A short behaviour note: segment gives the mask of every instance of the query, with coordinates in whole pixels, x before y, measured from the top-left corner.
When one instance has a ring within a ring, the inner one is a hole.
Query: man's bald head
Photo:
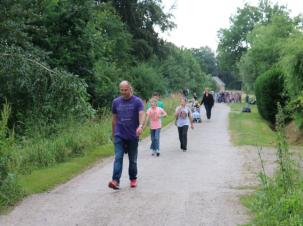
[[[126,80],[122,81],[121,81],[119,85],[120,88],[121,84],[123,86],[128,85],[126,86],[130,86],[130,83]]]
[[[128,81],[124,80],[125,81],[121,81],[119,85],[120,93],[120,95],[123,97],[121,98],[128,99],[132,96],[133,91],[132,88],[132,87],[130,83]]]

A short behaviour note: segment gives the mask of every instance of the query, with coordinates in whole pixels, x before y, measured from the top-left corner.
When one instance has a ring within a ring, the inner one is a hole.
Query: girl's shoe
[[[136,179],[132,179],[131,181],[130,179],[130,187],[134,188],[137,187],[137,180]]]

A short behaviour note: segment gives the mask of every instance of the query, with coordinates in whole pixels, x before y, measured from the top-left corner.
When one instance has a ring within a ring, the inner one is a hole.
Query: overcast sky
[[[183,46],[187,48],[196,48],[208,46],[214,51],[216,50],[218,42],[217,35],[217,31],[221,28],[229,28],[229,20],[230,16],[235,14],[238,7],[242,8],[245,2],[247,2],[253,5],[257,5],[258,0],[161,0],[166,13],[175,1],[176,8],[171,11],[175,17],[173,20],[178,26],[168,34],[161,35],[165,40],[172,42],[179,47]],[[280,5],[287,5],[287,7],[291,12],[291,16],[295,16],[302,12],[303,15],[303,4],[301,0],[272,0],[271,3],[277,3]]]

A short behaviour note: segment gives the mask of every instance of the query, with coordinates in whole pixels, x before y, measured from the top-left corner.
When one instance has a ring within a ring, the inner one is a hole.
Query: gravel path
[[[224,104],[217,104],[213,110],[212,120],[208,121],[203,116],[203,122],[195,125],[194,130],[189,130],[188,145],[188,152],[180,152],[176,126],[171,125],[161,131],[161,157],[150,156],[149,148],[150,140],[146,139],[140,142],[139,149],[139,168],[138,187],[134,189],[129,187],[127,172],[128,162],[126,157],[121,182],[121,188],[118,192],[107,188],[107,184],[111,177],[112,171],[112,157],[106,160],[66,183],[49,192],[30,196],[23,201],[8,215],[0,216],[0,226],[7,226],[94,226],[100,225],[159,226],[188,226],[205,225],[213,226],[220,225],[235,225],[247,223],[249,219],[247,211],[240,203],[240,196],[251,191],[252,186],[256,185],[256,151],[243,151],[231,145],[228,132],[228,116],[229,108]],[[206,116],[203,109],[202,114]]]

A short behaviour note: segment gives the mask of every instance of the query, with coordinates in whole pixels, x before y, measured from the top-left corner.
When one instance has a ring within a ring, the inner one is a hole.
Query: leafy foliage
[[[275,120],[278,109],[277,107],[279,102],[284,107],[286,98],[283,96],[284,84],[284,80],[283,73],[278,69],[274,68],[259,76],[256,82],[255,91],[257,102],[258,111],[263,118],[274,125]]]
[[[283,48],[283,57],[281,61],[281,64],[284,70],[286,77],[286,86],[289,94],[291,98],[291,101],[289,106],[291,110],[289,111],[294,112],[294,116],[297,123],[298,127],[303,128],[303,121],[302,117],[303,111],[303,56],[303,33],[297,32],[290,36]]]
[[[226,29],[221,29],[218,33],[219,40],[217,60],[220,70],[224,72],[224,75],[229,75],[228,77],[227,86],[240,79],[244,82],[244,89],[249,91],[253,90],[253,85],[257,76],[263,73],[279,60],[279,54],[278,50],[279,38],[286,37],[285,34],[289,34],[290,31],[289,26],[292,22],[289,17],[288,12],[286,7],[277,5],[278,4],[272,6],[270,1],[264,0],[266,1],[259,1],[259,7],[251,6],[247,4],[242,8],[238,8],[236,15],[230,18],[230,28]],[[267,27],[261,31],[259,29],[263,27]]]
[[[273,15],[270,22],[265,25],[257,25],[253,30],[248,36],[248,39],[251,46],[247,51],[242,57],[238,65],[239,69],[239,73],[245,85],[248,90],[252,90],[255,81],[257,77],[279,62],[281,55],[281,49],[283,44],[285,40],[294,29],[294,24],[290,18],[286,15],[282,13],[278,15]]]
[[[226,72],[230,73],[229,80],[225,81],[229,87],[229,83],[236,81],[238,76],[238,71],[237,64],[243,54],[247,51],[248,47],[248,43],[247,36],[250,31],[252,31],[255,26],[261,19],[261,13],[258,8],[250,5],[246,4],[243,9],[238,8],[237,14],[230,18],[231,27],[227,29],[223,29],[219,30],[218,35],[219,40],[218,51],[218,55],[217,57],[220,70]]]
[[[8,206],[16,202],[23,194],[21,189],[17,182],[16,174],[16,170],[18,166],[20,158],[19,157],[14,149],[14,135],[10,134],[7,126],[11,108],[5,103],[1,112],[0,125],[0,209],[3,207]]]
[[[134,87],[137,95],[141,96],[143,99],[147,100],[152,96],[153,92],[158,91],[159,93],[163,93],[165,89],[164,81],[163,83],[162,81],[161,74],[160,74],[152,67],[146,64],[141,64],[134,68],[133,69],[131,73],[134,79],[133,84]]]
[[[163,80],[167,81],[168,87],[168,91],[181,91],[185,88],[189,88],[192,92],[201,93],[207,85],[210,89],[214,89],[215,85],[211,78],[207,76],[203,70],[202,72],[200,65],[198,61],[194,56],[191,50],[183,49],[179,49],[175,47],[171,47],[171,52],[169,56],[164,60],[163,60],[161,65],[160,70],[163,75]]]
[[[128,31],[132,34],[133,38],[132,46],[133,50],[133,54],[136,56],[139,61],[143,60],[147,60],[155,54],[159,56],[161,55],[161,49],[163,45],[163,41],[159,38],[155,28],[157,26],[162,32],[170,29],[175,26],[170,20],[172,14],[165,14],[162,9],[160,0],[146,0],[142,1],[136,0],[104,0],[101,2],[111,2],[115,9],[116,9],[122,20],[128,27]]]
[[[291,225],[289,226],[301,225],[303,221],[302,210],[303,212],[303,196],[302,192],[303,184],[303,178],[297,163],[293,160],[293,156],[289,151],[284,132],[284,125],[285,115],[283,115],[281,107],[277,107],[279,108],[276,124],[278,147],[277,145],[278,168],[276,173],[273,178],[269,178],[265,173],[262,158],[261,160],[263,171],[259,174],[261,181],[261,186],[250,198],[247,203],[248,207],[256,214],[253,219],[251,225]]]
[[[209,47],[202,47],[198,49],[192,49],[193,54],[197,60],[200,65],[202,71],[203,71],[207,74],[214,76],[216,76],[218,75],[218,71],[217,62],[215,56],[215,55]]]
[[[44,125],[51,124],[70,115],[81,118],[91,115],[92,111],[87,101],[86,84],[76,77],[66,72],[57,70],[52,70],[33,57],[24,53],[19,48],[5,47],[2,46],[5,52],[0,55],[0,104],[4,104],[4,99],[7,99],[12,108],[11,119],[12,123],[18,123],[17,126],[20,126],[27,122],[35,124],[39,121],[44,123]]]

